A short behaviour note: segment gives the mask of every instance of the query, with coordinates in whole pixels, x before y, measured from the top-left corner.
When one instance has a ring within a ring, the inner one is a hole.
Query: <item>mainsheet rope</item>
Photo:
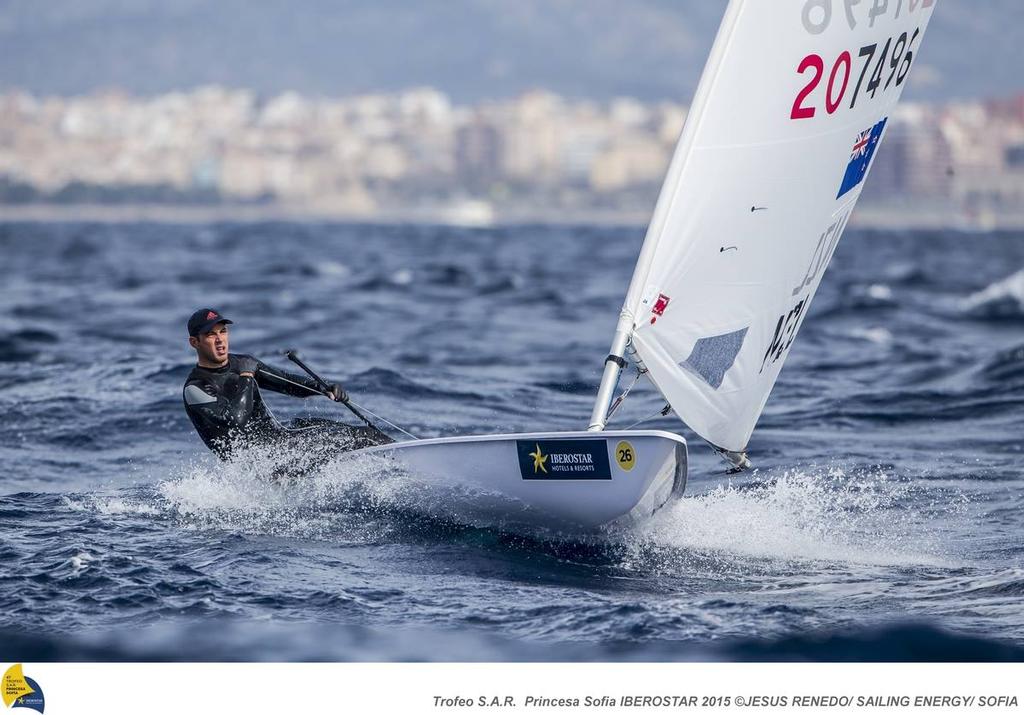
[[[349,399],[349,403],[358,409],[362,410],[379,421],[415,440],[421,439],[406,430],[378,415],[361,405]],[[270,409],[269,405],[266,400],[262,400],[269,414],[276,424],[282,429],[292,432],[298,432],[314,428],[315,425],[309,427],[295,428],[285,427],[276,417]],[[275,374],[274,378],[305,389],[316,394],[324,394],[305,385],[296,382]],[[261,390],[257,382],[256,387],[257,391]]]

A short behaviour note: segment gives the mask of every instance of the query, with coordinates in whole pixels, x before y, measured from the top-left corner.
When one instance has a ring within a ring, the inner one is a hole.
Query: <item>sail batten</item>
[[[702,437],[722,450],[743,452],[857,200],[891,112],[899,98],[933,10],[933,0],[901,4],[851,6],[855,13],[832,12],[832,0],[732,0],[727,8],[672,159],[624,302],[619,330],[625,328],[651,379],[681,419]]]

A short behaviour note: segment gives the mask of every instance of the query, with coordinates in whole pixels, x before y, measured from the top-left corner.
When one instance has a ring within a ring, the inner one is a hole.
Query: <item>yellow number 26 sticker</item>
[[[629,441],[620,441],[615,448],[615,453],[616,461],[621,469],[628,472],[635,466],[636,460],[636,454],[633,447]]]

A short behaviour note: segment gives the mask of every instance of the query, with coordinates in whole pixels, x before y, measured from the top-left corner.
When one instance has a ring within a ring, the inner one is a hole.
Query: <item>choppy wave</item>
[[[965,314],[974,318],[993,320],[1011,320],[1015,321],[1024,319],[1024,269],[1021,270],[978,291],[973,293],[963,300],[962,307]]]
[[[1024,383],[1024,344],[1012,348],[1000,351],[982,366],[982,374],[993,381],[997,381],[1003,390],[1019,389]]]

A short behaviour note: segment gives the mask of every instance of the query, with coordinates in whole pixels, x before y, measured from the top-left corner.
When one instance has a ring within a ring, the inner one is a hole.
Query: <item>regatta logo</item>
[[[541,440],[533,441],[517,440],[517,448],[521,476],[525,480],[606,480],[611,479],[606,441],[601,439],[589,440]]]
[[[36,681],[24,675],[22,669],[22,664],[18,663],[13,665],[6,671],[0,684],[0,693],[6,708],[27,708],[35,710],[40,713],[44,712],[45,702],[42,690]]]

